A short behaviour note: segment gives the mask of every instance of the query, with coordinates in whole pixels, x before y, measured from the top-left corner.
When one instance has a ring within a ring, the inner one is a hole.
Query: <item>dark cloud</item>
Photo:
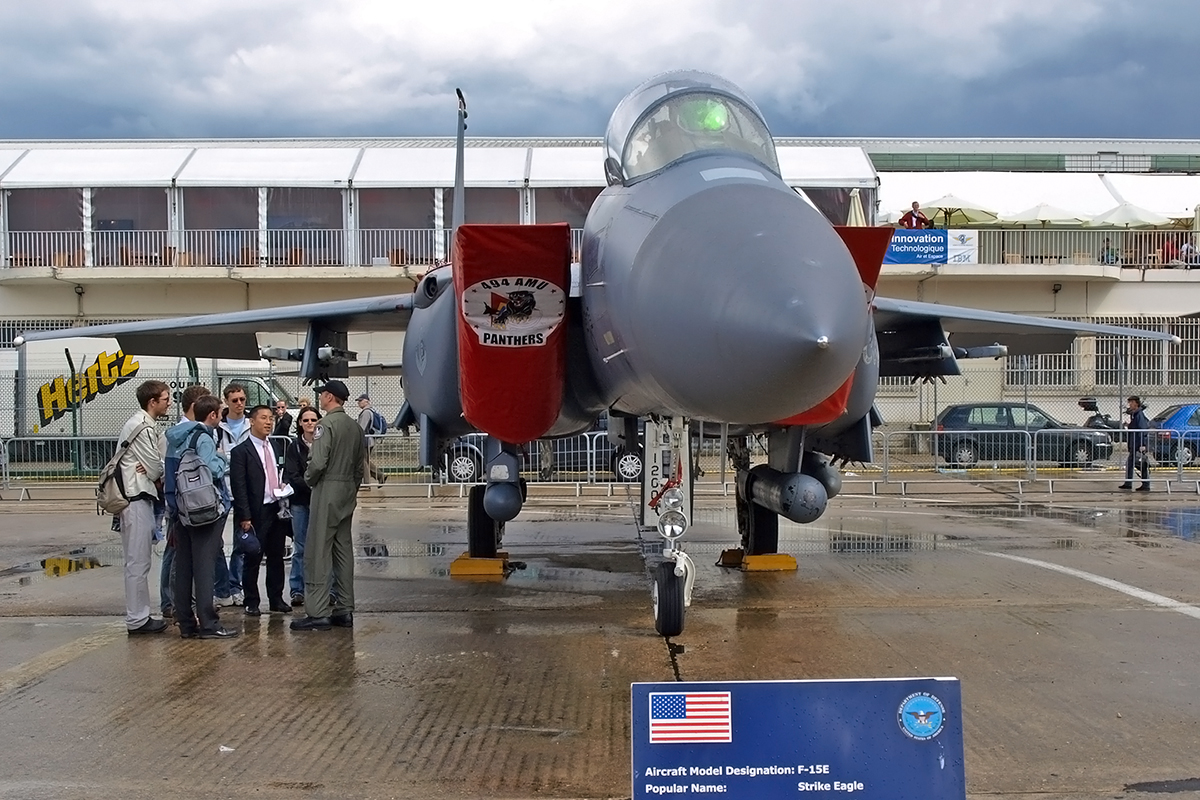
[[[643,79],[668,68],[706,68],[742,84],[761,105],[776,135],[979,137],[1198,137],[1200,112],[1191,96],[1200,8],[1191,0],[1133,4],[1111,0],[1044,0],[1033,6],[1011,3],[982,5],[926,0],[915,15],[892,2],[864,0],[852,6],[806,0],[693,0],[652,13],[630,0],[611,0],[601,9],[513,0],[507,12],[476,20],[470,7],[452,0],[441,9],[414,11],[372,0],[264,0],[251,4],[229,0],[192,0],[191,4],[114,3],[101,0],[58,0],[47,9],[13,2],[0,9],[0,138],[448,135],[453,131],[455,85],[467,91],[473,135],[599,136],[619,97]]]

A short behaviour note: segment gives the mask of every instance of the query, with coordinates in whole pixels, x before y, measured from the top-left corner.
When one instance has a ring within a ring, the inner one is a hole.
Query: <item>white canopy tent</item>
[[[1120,197],[1114,198],[1119,202],[1128,202],[1171,218],[1185,220],[1193,217],[1196,206],[1200,204],[1200,175],[1161,175],[1107,174],[1106,179]]]
[[[794,187],[817,188],[875,188],[878,184],[878,175],[865,150],[859,147],[815,147],[793,146],[777,148],[782,178],[787,184]]]
[[[1113,198],[1096,174],[1081,173],[973,172],[880,172],[879,207],[881,212],[897,218],[909,208],[914,200],[920,202],[950,194],[967,198],[1003,216],[1019,213],[1040,203],[1054,205],[1086,220],[1113,207]]]
[[[198,149],[177,176],[178,186],[209,187],[345,187],[360,153],[360,148],[268,147],[216,147]]]
[[[0,183],[5,189],[57,187],[167,187],[193,151],[188,147],[162,148],[120,148],[74,149],[60,148],[31,150],[5,173]]]
[[[1040,203],[1028,209],[1001,217],[1001,222],[1011,224],[1036,225],[1080,225],[1084,220],[1071,212],[1046,203]]]

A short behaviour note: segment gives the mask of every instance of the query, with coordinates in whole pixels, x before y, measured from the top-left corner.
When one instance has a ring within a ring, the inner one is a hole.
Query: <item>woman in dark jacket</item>
[[[291,521],[293,537],[293,553],[289,581],[291,592],[291,604],[295,606],[304,605],[304,551],[309,518],[311,490],[303,479],[320,413],[313,407],[301,409],[296,422],[296,436],[287,446],[284,459],[284,479],[292,488],[294,493],[290,499]]]

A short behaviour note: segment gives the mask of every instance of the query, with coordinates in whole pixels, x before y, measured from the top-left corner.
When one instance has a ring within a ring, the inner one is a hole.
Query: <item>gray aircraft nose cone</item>
[[[756,424],[783,419],[815,406],[842,385],[856,365],[867,340],[868,314],[862,283],[850,255],[828,222],[797,196],[766,186],[728,183],[684,199],[659,220],[638,254],[634,265],[630,323],[636,359],[643,363],[667,401],[690,417]]]

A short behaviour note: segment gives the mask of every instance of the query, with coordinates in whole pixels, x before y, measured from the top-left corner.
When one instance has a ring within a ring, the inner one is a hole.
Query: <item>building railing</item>
[[[247,267],[346,265],[409,267],[428,267],[448,259],[451,251],[451,231],[431,229],[360,229],[355,236],[342,229],[243,229],[95,231],[90,234],[74,231],[21,231],[8,233],[3,268],[29,267],[198,266]],[[572,254],[577,260],[582,241],[582,229],[572,229]]]
[[[41,266],[65,267],[158,266],[218,266],[231,267],[319,265],[429,266],[448,258],[451,250],[451,231],[431,229],[361,229],[353,236],[344,229],[248,229],[95,231],[88,234],[77,231],[9,231],[4,267]],[[978,262],[982,264],[1115,266],[1138,268],[1200,268],[1200,253],[1190,249],[1198,245],[1191,231],[1088,229],[1081,228],[1029,229],[979,229]],[[571,229],[572,259],[581,258],[583,229]]]
[[[1197,246],[1191,231],[1175,230],[1124,230],[1091,228],[1019,229],[999,229],[987,228],[978,230],[979,242],[978,262],[986,264],[1043,264],[1102,265],[1143,268],[1200,266],[1200,253],[1185,251],[1185,243]]]

